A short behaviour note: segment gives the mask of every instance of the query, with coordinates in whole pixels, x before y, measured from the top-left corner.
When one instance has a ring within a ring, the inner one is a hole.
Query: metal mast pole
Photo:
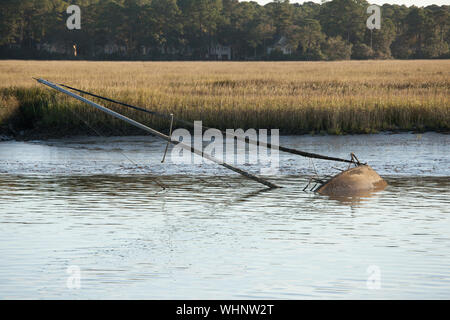
[[[238,173],[248,178],[258,182],[267,186],[270,188],[278,188],[280,187],[266,180],[249,173],[224,162],[212,156],[207,154],[200,150],[194,148],[182,142],[177,141],[173,141],[170,137],[156,130],[146,126],[138,122],[100,105],[60,87],[51,82],[47,81],[43,79],[36,79],[38,82],[54,89],[70,96],[76,99],[92,106],[110,115],[126,122],[152,134],[172,144],[181,146],[184,149],[201,156],[211,161],[221,165],[226,168]]]

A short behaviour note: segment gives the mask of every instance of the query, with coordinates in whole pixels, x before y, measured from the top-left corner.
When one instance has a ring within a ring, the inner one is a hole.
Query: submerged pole
[[[90,105],[106,113],[152,134],[175,145],[178,145],[184,149],[201,156],[224,167],[240,174],[247,178],[248,178],[265,185],[270,188],[278,188],[280,187],[268,181],[231,165],[226,163],[223,161],[205,153],[201,150],[196,149],[182,142],[173,140],[168,136],[156,130],[146,126],[136,121],[98,104],[62,88],[49,81],[42,79],[35,79],[40,83],[45,85],[85,103]]]

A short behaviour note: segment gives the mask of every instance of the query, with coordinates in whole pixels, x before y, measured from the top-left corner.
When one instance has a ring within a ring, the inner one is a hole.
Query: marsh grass
[[[173,113],[176,117],[188,120],[202,120],[204,125],[221,129],[232,128],[278,128],[286,134],[313,133],[343,134],[348,133],[370,133],[387,130],[449,131],[450,60],[420,61],[358,61],[336,62],[117,62],[17,61],[0,61],[0,111],[0,125],[12,123],[15,127],[29,129],[39,132],[52,131],[66,134],[89,133],[93,129],[108,134],[134,134],[139,132],[127,124],[35,82],[32,77],[40,77],[163,113]],[[101,102],[100,103],[159,130],[167,130],[169,125],[167,120]]]

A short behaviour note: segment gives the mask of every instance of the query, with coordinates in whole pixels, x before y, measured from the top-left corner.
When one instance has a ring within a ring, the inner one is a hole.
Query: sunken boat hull
[[[321,194],[335,196],[345,196],[362,195],[377,191],[383,190],[387,185],[386,181],[381,177],[368,165],[359,165],[359,166],[346,170],[336,175],[319,187],[316,191]]]

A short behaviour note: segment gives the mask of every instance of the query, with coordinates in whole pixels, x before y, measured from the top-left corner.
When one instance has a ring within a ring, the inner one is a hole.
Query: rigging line
[[[127,107],[154,115],[170,119],[172,117],[169,115],[165,114],[139,107],[135,106],[122,102],[112,99],[94,94],[83,90],[68,86],[64,84],[59,83],[58,85],[78,92],[84,94],[104,100],[110,102],[118,104]],[[193,125],[192,123],[181,119],[173,118],[176,120],[182,123],[184,123],[188,125]]]
[[[184,149],[201,156],[226,168],[242,175],[247,178],[258,182],[270,188],[280,188],[279,186],[253,174],[233,166],[202,151],[180,141],[172,140],[172,138],[160,132],[134,120],[114,111],[89,100],[81,96],[62,88],[55,84],[43,79],[37,79],[38,82],[81,101],[114,117],[124,121],[152,134],[166,141],[170,141],[172,144],[177,145]]]
[[[69,111],[80,120],[90,129],[94,132],[100,137],[105,138],[105,136],[100,133],[79,115],[75,112],[69,108]],[[119,150],[118,152],[133,164],[138,167],[140,166],[123,152],[124,151]],[[163,183],[159,182],[157,178],[156,177],[152,177],[152,178],[156,184],[164,190],[166,190],[166,186]]]
[[[298,155],[309,158],[313,158],[332,161],[349,163],[354,164],[356,163],[352,156],[351,160],[336,157],[332,157],[303,151],[291,148],[280,146],[273,145],[270,143],[264,143],[252,140],[248,137],[243,138],[227,132],[220,129],[220,131],[227,136],[230,135],[235,137],[240,140],[244,140],[248,144],[254,144],[267,147],[269,149],[278,147],[279,150],[285,152]],[[97,95],[89,92],[72,87],[63,84],[59,84],[59,85],[74,91],[114,103],[137,110],[143,112],[144,112],[160,117],[169,118],[170,120],[170,115],[165,114],[135,106],[115,100]],[[176,118],[173,119],[178,122],[189,126],[190,127],[194,127],[194,124],[192,122]],[[202,129],[210,129],[210,128],[202,125]],[[359,161],[357,164],[360,165]]]

